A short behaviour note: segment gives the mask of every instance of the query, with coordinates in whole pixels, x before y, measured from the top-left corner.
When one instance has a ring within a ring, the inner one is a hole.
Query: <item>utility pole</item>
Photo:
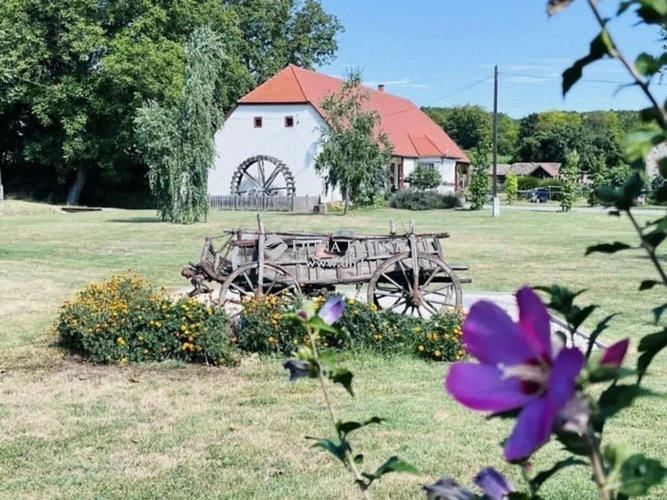
[[[494,86],[493,109],[493,130],[492,132],[493,136],[492,157],[493,165],[492,169],[493,173],[492,198],[492,217],[499,217],[500,205],[498,196],[497,181],[497,132],[498,134],[497,125],[498,89],[498,68],[497,64],[494,68]]]

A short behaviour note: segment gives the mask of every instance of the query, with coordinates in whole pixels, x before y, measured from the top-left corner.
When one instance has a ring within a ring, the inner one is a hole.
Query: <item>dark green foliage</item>
[[[62,346],[90,361],[97,363],[162,361],[167,359],[224,365],[235,365],[240,361],[240,357],[231,340],[229,323],[223,312],[187,297],[174,301],[164,297],[154,291],[152,286],[137,276],[115,276],[105,282],[88,284],[73,301],[65,302],[56,321],[55,328]]]
[[[470,183],[468,187],[471,202],[470,206],[471,210],[481,210],[489,198],[490,178],[488,173],[491,162],[491,152],[490,145],[485,142],[476,147],[472,154],[472,170]]]
[[[214,134],[217,120],[214,111],[215,89],[226,73],[225,47],[221,38],[208,28],[196,29],[186,47],[185,83],[180,97],[175,106],[166,109],[152,102],[139,110],[136,121],[138,146],[149,169],[149,184],[157,203],[158,212],[163,221],[179,223],[191,223],[206,220],[209,206],[207,190],[208,169],[213,165],[215,154]]]
[[[455,195],[446,195],[435,192],[427,191],[415,191],[408,189],[395,192],[389,199],[389,206],[396,209],[415,210],[426,210],[449,209],[462,206],[460,201]]]
[[[316,340],[321,348],[339,350],[369,350],[387,355],[398,354],[411,354],[438,361],[451,361],[462,358],[461,330],[462,316],[455,310],[439,315],[430,321],[389,311],[380,311],[374,306],[348,298],[345,310],[337,325],[341,332],[321,330]],[[309,343],[308,335],[303,325],[285,313],[300,305],[299,301],[289,296],[280,297],[270,296],[260,300],[253,300],[246,303],[240,319],[240,325],[235,331],[237,346],[241,351],[265,354],[276,353],[289,354]],[[318,308],[326,301],[327,295],[315,298],[315,303]]]
[[[560,200],[560,204],[563,211],[570,211],[574,205],[578,197],[578,183],[580,175],[579,165],[580,157],[575,149],[567,154],[565,163],[561,168],[560,173],[562,185]]]
[[[508,172],[506,176],[505,185],[504,186],[508,204],[512,204],[516,201],[518,193],[518,176],[513,172]]]
[[[541,182],[539,178],[534,177],[532,176],[522,175],[517,177],[518,191],[526,191],[534,189],[540,186]]]
[[[420,191],[437,188],[441,182],[441,175],[436,169],[419,162],[413,171],[406,179],[406,182],[409,183],[410,187],[416,190]]]
[[[347,74],[345,83],[337,93],[326,95],[320,104],[327,115],[328,126],[321,129],[319,143],[322,148],[315,161],[315,170],[324,177],[326,191],[338,188],[343,193],[345,201],[344,214],[348,211],[349,203],[364,200],[374,200],[384,189],[386,178],[386,169],[392,154],[393,146],[387,135],[380,127],[381,120],[378,111],[365,109],[364,104],[369,98],[368,93],[362,89],[362,78],[360,70],[352,70]]]

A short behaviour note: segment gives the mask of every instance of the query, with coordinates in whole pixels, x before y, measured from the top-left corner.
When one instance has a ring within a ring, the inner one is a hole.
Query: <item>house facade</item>
[[[559,179],[561,164],[553,162],[536,162],[534,163],[524,163],[502,164],[497,164],[496,169],[496,173],[499,183],[503,184],[508,173],[512,172],[520,176],[531,176],[540,179]],[[493,166],[490,166],[488,170],[489,175],[493,176]]]
[[[319,141],[321,130],[327,127],[326,115],[319,104],[325,95],[337,92],[343,84],[342,80],[290,65],[238,101],[215,136],[216,154],[215,164],[209,173],[208,185],[209,195],[305,195],[321,197],[323,201],[341,200],[341,194],[337,190],[325,193],[323,177],[314,170],[315,159],[320,150]],[[364,106],[379,112],[382,127],[394,145],[393,156],[387,166],[387,189],[398,190],[407,186],[406,179],[419,162],[439,170],[443,182],[438,190],[442,192],[453,192],[457,185],[457,166],[469,164],[466,156],[441,128],[409,100],[386,93],[383,85],[375,89],[364,88],[370,95]]]

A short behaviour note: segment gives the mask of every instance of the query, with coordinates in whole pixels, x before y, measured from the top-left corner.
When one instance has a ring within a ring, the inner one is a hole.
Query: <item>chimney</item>
[[[377,86],[377,90],[380,92],[384,92],[385,85],[384,84],[380,84]]]

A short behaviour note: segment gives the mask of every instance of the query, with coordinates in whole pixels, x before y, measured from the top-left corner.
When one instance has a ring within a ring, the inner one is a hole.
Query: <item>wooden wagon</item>
[[[225,232],[226,239],[219,249],[215,249],[214,238],[206,237],[199,264],[190,262],[181,275],[190,279],[194,287],[190,294],[213,293],[210,282],[220,282],[219,300],[222,305],[240,304],[254,296],[289,293],[299,296],[309,296],[328,291],[334,291],[337,286],[352,285],[359,291],[364,284],[368,284],[367,301],[382,309],[390,309],[402,314],[426,317],[448,308],[462,305],[462,283],[471,283],[471,278],[459,276],[455,272],[469,269],[466,265],[450,265],[445,260],[441,240],[449,237],[449,233],[415,233],[412,220],[407,234],[397,234],[391,222],[388,235],[358,235],[351,231],[341,230],[330,233],[266,231],[258,214],[258,230],[233,229]]]

